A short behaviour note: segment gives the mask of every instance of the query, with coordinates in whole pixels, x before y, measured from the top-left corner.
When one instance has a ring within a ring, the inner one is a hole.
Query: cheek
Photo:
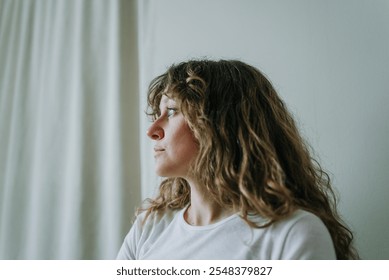
[[[178,152],[183,155],[185,155],[188,157],[192,157],[198,154],[198,143],[191,130],[186,126],[181,129],[181,130],[177,131],[177,141],[176,146],[179,151]]]

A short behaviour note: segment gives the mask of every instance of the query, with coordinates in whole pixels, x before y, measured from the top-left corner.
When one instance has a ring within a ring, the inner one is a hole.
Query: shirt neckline
[[[187,209],[190,206],[188,205],[182,209],[179,213],[179,221],[181,225],[185,228],[189,230],[195,231],[199,231],[210,230],[225,224],[234,219],[239,218],[239,216],[238,214],[234,214],[216,222],[208,225],[200,226],[196,226],[188,224],[184,218],[184,214]]]

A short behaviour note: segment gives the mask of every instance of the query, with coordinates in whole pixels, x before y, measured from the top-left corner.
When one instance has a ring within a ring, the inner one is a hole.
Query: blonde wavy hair
[[[311,155],[310,147],[303,140],[291,115],[268,79],[257,69],[240,61],[226,60],[215,61],[207,60],[193,60],[171,66],[164,74],[155,78],[150,84],[148,94],[148,115],[155,119],[160,113],[159,105],[163,94],[174,98],[198,141],[199,151],[191,169],[192,175],[196,177],[212,198],[218,203],[241,214],[242,218],[253,227],[265,227],[284,218],[298,208],[314,213],[322,220],[328,229],[333,241],[338,259],[358,259],[358,254],[352,245],[353,235],[341,219],[336,208],[336,197],[330,183],[330,178],[320,165]],[[157,198],[147,200],[147,204],[141,210],[147,211],[146,215],[166,209],[183,209],[190,201],[190,187],[183,178],[167,178],[161,182]],[[270,222],[265,225],[254,225],[247,217],[252,212],[267,218]]]

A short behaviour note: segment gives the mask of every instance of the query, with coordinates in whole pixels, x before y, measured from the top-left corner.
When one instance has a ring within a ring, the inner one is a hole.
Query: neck
[[[232,210],[221,205],[212,200],[206,192],[196,184],[192,181],[193,182],[189,182],[191,189],[191,200],[190,205],[185,212],[184,217],[187,223],[193,225],[198,226],[202,226],[212,224],[217,222],[233,214]]]

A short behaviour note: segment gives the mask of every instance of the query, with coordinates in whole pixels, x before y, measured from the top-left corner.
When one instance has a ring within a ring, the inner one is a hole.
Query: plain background
[[[142,72],[142,92],[153,77],[163,72],[172,63],[192,58],[225,58],[240,59],[257,67],[266,74],[294,114],[305,137],[314,149],[321,164],[330,174],[339,197],[339,208],[340,212],[355,234],[356,245],[363,259],[389,259],[389,205],[387,201],[389,197],[389,150],[387,146],[389,141],[389,0],[348,0],[344,1],[332,0],[279,0],[273,1],[239,0],[150,0],[140,2],[140,44]],[[152,193],[156,179],[143,175],[144,196]],[[145,157],[149,158],[150,145],[145,138],[143,149]],[[143,169],[152,169],[152,162],[143,163]]]
[[[363,259],[389,259],[389,202],[389,152],[387,147],[389,135],[389,0],[55,0],[0,0],[0,259],[114,259],[130,226],[134,211],[144,198],[154,195],[159,179],[154,175],[153,143],[145,136],[149,123],[144,113],[148,83],[173,63],[193,58],[240,59],[261,69],[272,82],[294,115],[304,136],[315,150],[317,158],[329,173],[339,197],[339,211],[355,234],[356,245]]]

